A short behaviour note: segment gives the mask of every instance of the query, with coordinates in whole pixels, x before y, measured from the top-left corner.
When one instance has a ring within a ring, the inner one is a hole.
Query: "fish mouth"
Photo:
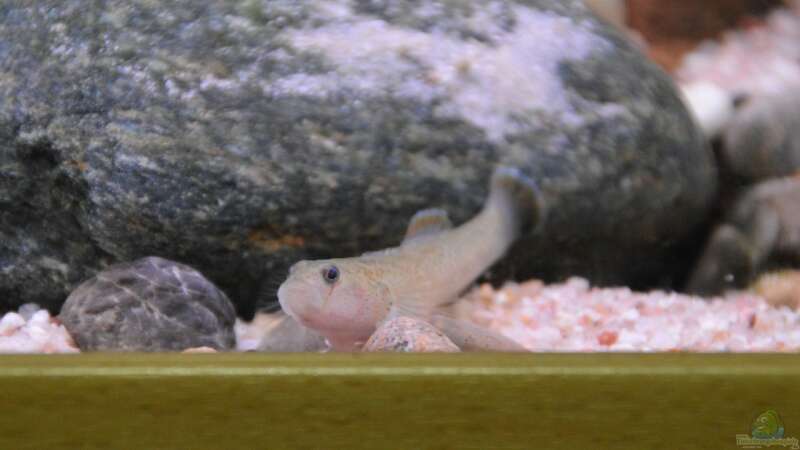
[[[277,295],[279,303],[284,312],[290,316],[302,325],[306,327],[314,329],[315,328],[307,316],[313,316],[313,311],[309,311],[307,307],[296,309],[292,306],[293,302],[289,300],[297,296],[292,296],[291,289],[285,282],[279,287]]]
[[[290,316],[298,320],[297,316],[292,310],[287,299],[287,287],[286,283],[280,284],[277,294],[278,300],[280,305],[283,311]]]

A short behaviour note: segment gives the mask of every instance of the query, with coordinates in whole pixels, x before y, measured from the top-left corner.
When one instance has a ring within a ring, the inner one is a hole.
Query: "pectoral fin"
[[[286,352],[319,351],[323,350],[327,348],[324,338],[315,332],[303,326],[285,313],[281,312],[270,314],[271,320],[263,326],[263,334],[256,350],[262,352]]]
[[[409,224],[403,243],[405,244],[420,237],[433,235],[452,228],[452,224],[446,212],[440,209],[426,209],[418,212],[413,216]]]
[[[455,319],[441,315],[434,315],[431,319],[430,323],[434,325],[446,335],[463,351],[484,351],[507,352],[527,352],[528,350],[518,343],[500,334],[488,329],[479,326],[464,320]]]

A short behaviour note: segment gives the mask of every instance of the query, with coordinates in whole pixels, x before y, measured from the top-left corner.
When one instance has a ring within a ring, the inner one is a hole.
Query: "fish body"
[[[482,348],[523,350],[507,339],[465,322],[449,318],[442,313],[442,308],[451,303],[485,270],[503,256],[524,229],[541,221],[542,203],[535,185],[515,168],[499,168],[493,174],[489,196],[482,210],[472,219],[457,228],[452,228],[445,212],[434,209],[421,211],[412,218],[404,241],[399,247],[368,253],[358,257],[299,262],[292,267],[288,278],[279,288],[278,297],[283,309],[298,322],[324,336],[334,350],[358,350],[384,320],[400,316],[412,316],[431,322],[461,346]]]

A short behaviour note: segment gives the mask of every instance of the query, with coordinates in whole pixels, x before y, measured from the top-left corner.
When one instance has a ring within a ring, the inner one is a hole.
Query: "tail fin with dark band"
[[[543,224],[545,216],[545,210],[541,192],[535,182],[521,172],[517,167],[498,167],[494,172],[491,180],[489,205],[502,208],[511,219],[512,225],[518,236],[539,227]]]

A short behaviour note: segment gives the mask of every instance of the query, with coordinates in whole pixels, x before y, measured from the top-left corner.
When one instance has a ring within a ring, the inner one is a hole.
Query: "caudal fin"
[[[498,167],[494,172],[491,180],[489,206],[501,208],[503,214],[508,215],[513,230],[519,235],[541,226],[545,217],[545,206],[542,195],[534,181],[522,173],[517,167]]]

